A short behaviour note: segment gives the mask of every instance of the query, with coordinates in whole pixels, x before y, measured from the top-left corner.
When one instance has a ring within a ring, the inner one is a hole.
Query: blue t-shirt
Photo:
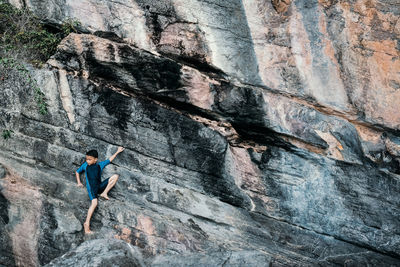
[[[76,171],[76,172],[81,173],[85,170],[86,185],[90,198],[92,199],[96,194],[101,182],[101,173],[105,166],[107,166],[110,162],[109,158],[107,160],[96,163],[92,165],[88,165],[85,161]]]

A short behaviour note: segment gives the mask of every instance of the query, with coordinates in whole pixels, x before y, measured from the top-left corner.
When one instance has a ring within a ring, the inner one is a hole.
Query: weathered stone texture
[[[27,68],[45,94],[49,112],[45,116],[38,113],[32,90],[17,71],[10,70],[0,85],[0,130],[13,129],[10,138],[0,138],[0,266],[114,266],[264,266],[400,266],[400,167],[399,10],[397,1],[266,1],[145,0],[129,1],[54,1],[8,1],[17,6],[26,5],[47,23],[59,26],[67,17],[81,21],[80,33],[67,36],[43,69]],[[83,163],[85,151],[94,148],[100,152],[100,160],[107,158],[121,145],[126,148],[104,172],[103,179],[117,172],[121,177],[110,193],[111,201],[100,201],[92,221],[93,236],[84,236],[81,224],[85,218],[89,202],[86,189],[76,187],[74,172]]]

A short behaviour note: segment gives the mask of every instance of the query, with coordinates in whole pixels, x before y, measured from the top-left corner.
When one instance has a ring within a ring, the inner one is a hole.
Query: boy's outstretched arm
[[[125,148],[120,146],[119,148],[118,146],[118,149],[116,153],[109,158],[110,162],[114,160],[117,155],[123,151],[124,151]]]
[[[80,174],[77,172],[75,172],[77,181],[77,186],[82,187],[83,187],[83,185],[80,180]]]

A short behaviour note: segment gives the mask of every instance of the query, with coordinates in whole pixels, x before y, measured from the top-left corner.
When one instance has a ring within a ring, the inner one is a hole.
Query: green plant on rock
[[[47,104],[46,104],[43,92],[41,91],[39,87],[36,86],[35,89],[35,99],[38,104],[39,110],[39,112],[43,115],[47,114],[48,112],[47,108]]]
[[[0,57],[0,65],[3,69],[7,70],[8,69],[13,69],[17,71],[22,76],[26,82],[28,82],[29,86],[34,89],[34,97],[38,105],[40,114],[44,115],[47,114],[47,105],[45,101],[44,93],[41,90],[37,84],[37,82],[30,74],[27,68],[22,64],[17,61],[13,58],[10,58]]]
[[[62,27],[62,38],[66,37],[68,35],[73,32],[74,33],[78,33],[78,29],[77,29],[81,24],[79,21],[69,18],[63,22]]]
[[[9,74],[5,71],[17,70],[28,83],[34,91],[34,96],[39,108],[39,113],[44,114],[48,113],[44,95],[40,88],[38,87],[37,82],[29,73],[25,66],[19,62],[27,61],[36,67],[42,67],[47,60],[55,53],[58,45],[62,39],[72,32],[78,33],[77,29],[81,24],[77,21],[72,19],[68,19],[60,26],[47,26],[29,10],[25,8],[18,9],[7,3],[0,0],[0,65],[3,69],[0,78],[2,80],[6,79]]]
[[[10,138],[12,133],[14,133],[13,130],[5,129],[2,131],[2,135],[4,139],[6,139]]]
[[[19,54],[29,61],[39,60],[43,62],[47,61],[55,52],[60,41],[72,32],[78,33],[77,27],[81,24],[77,21],[72,19],[67,19],[62,25],[51,27],[42,23],[42,21],[26,8],[18,9],[7,3],[2,3],[0,0],[0,45],[4,53],[5,52],[12,52],[14,55]]]

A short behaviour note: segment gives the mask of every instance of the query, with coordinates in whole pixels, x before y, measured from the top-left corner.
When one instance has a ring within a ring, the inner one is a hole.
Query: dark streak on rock
[[[107,39],[114,42],[119,43],[125,43],[123,39],[113,32],[99,31],[97,31],[92,34],[101,38]]]
[[[57,228],[57,222],[54,216],[53,206],[47,200],[43,204],[41,212],[42,214],[39,225],[40,229],[40,234],[38,240],[38,250],[37,248],[39,263],[42,265],[49,263],[53,259],[61,255],[70,249],[71,244],[65,243],[61,240],[55,240],[54,232]],[[61,248],[65,245],[64,249]]]
[[[129,119],[132,112],[130,104],[129,98],[123,95],[119,94],[107,87],[103,87],[99,92],[99,97],[97,103],[101,104],[106,110],[110,115],[116,118],[116,122],[114,124],[118,129],[122,130],[126,130],[127,126],[127,122]],[[91,124],[93,131],[97,127],[102,127],[101,125],[97,125]]]
[[[13,253],[12,242],[10,238],[8,229],[10,228],[8,224],[10,219],[8,215],[10,202],[9,202],[0,191],[0,266],[9,266],[11,267],[16,265]],[[2,188],[0,183],[0,189]]]

